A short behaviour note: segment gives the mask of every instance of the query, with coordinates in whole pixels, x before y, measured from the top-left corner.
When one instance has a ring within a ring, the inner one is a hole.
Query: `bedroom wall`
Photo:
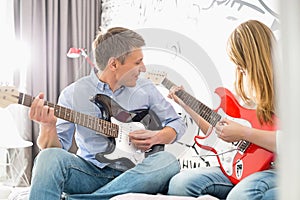
[[[146,64],[149,72],[167,73],[167,78],[178,85],[183,85],[186,90],[191,94],[209,107],[214,109],[218,107],[220,103],[220,97],[214,92],[217,87],[225,87],[234,92],[233,85],[235,66],[230,62],[226,53],[226,41],[232,31],[236,26],[245,21],[251,19],[256,19],[261,21],[271,28],[279,40],[279,25],[280,23],[278,11],[277,2],[272,0],[262,0],[256,1],[246,0],[242,1],[230,0],[191,0],[187,1],[181,0],[173,1],[151,0],[147,1],[137,0],[127,0],[123,1],[111,0],[103,0],[102,13],[101,19],[103,28],[108,28],[112,26],[124,26],[135,30],[143,35],[146,41],[146,46],[144,52]],[[217,165],[215,157],[203,157],[199,160],[199,155],[208,155],[209,153],[199,148],[193,141],[194,136],[201,133],[188,115],[178,106],[171,101],[177,111],[183,118],[188,126],[188,130],[184,137],[178,142],[170,146],[167,146],[167,150],[172,152],[179,158],[182,168],[191,168],[197,166]],[[168,93],[167,89],[158,84],[158,88],[164,96]]]

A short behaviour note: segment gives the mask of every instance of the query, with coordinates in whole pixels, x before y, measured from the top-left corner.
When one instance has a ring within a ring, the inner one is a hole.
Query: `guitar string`
[[[59,107],[65,111],[62,112],[69,112],[66,114],[69,114],[69,118],[71,121],[76,123],[76,119],[80,118],[79,119],[81,123],[77,123],[77,124],[82,125],[87,128],[91,128],[95,131],[101,134],[104,134],[108,132],[109,131],[112,132],[116,131],[115,130],[115,126],[117,126],[119,131],[118,132],[119,134],[121,130],[119,130],[121,127],[123,135],[129,136],[129,132],[133,131],[133,130],[124,126],[110,122],[100,118],[98,118],[94,116],[90,116],[82,113],[79,113],[80,116],[74,116],[74,111],[61,107]],[[73,116],[74,121],[71,120]],[[67,119],[65,116],[64,118],[67,120]],[[104,131],[107,130],[109,130],[108,131]],[[114,133],[110,134],[113,135],[113,134]]]
[[[134,131],[130,128],[126,128],[126,126],[122,126],[118,124],[107,121],[106,120],[85,114],[81,113],[77,113],[81,116],[76,116],[76,113],[78,112],[56,105],[60,108],[57,109],[62,109],[63,111],[61,112],[69,114],[68,115],[70,120],[71,119],[74,118],[74,122],[76,122],[75,119],[79,118],[80,121],[81,119],[81,124],[79,123],[76,124],[83,125],[87,128],[92,128],[97,132],[101,133],[106,132],[106,133],[108,132],[104,130],[107,130],[111,132],[114,132],[116,128],[116,126],[120,133],[120,127],[124,132],[122,133],[127,135],[125,136],[129,136],[129,132],[130,132]],[[67,118],[65,117],[64,117],[65,119]]]
[[[214,127],[222,117],[222,116],[201,102],[193,96],[191,95],[187,92],[183,90],[179,90],[177,93],[178,97],[180,98],[188,105],[197,113],[201,116]],[[250,142],[244,140],[240,140],[239,145],[239,149],[236,149],[242,151],[242,147],[244,150],[249,146]],[[166,78],[165,78],[162,83],[165,87],[169,89],[173,86],[177,86],[174,83]]]
[[[73,116],[74,119],[79,118],[80,118],[79,121],[80,119],[82,123],[79,125],[83,125],[88,128],[92,128],[96,129],[98,130],[94,130],[100,133],[105,132],[105,130],[115,130],[115,126],[127,132],[129,132],[133,131],[132,129],[128,128],[125,127],[127,126],[121,126],[118,124],[110,122],[100,118],[94,117],[96,116],[91,116],[81,113],[79,113],[80,116],[73,115],[75,111],[74,111],[61,107],[59,107],[65,111],[62,112],[67,112],[69,115],[70,120]],[[130,134],[125,134],[128,135]],[[123,123],[122,121],[121,123]],[[75,123],[75,120],[74,121]],[[94,125],[91,125],[92,124]]]
[[[45,105],[46,105],[55,109],[55,113],[61,118],[83,126],[87,128],[91,128],[95,131],[101,133],[105,132],[107,133],[108,132],[104,130],[108,130],[110,132],[114,132],[115,128],[116,127],[114,126],[119,127],[119,125],[113,123],[100,118],[98,118],[94,116],[90,116],[83,113],[80,113],[63,107],[56,104],[51,103],[47,101],[45,101]],[[32,102],[35,98],[31,96],[26,94],[21,93],[20,97],[21,96],[23,97],[22,101],[23,103],[22,104],[30,107]],[[131,130],[123,127],[122,129],[128,132]],[[91,122],[92,122],[96,123],[90,126]],[[101,123],[103,124],[98,124]],[[113,135],[115,134],[110,134]],[[130,134],[125,134],[128,135]]]
[[[196,112],[201,115],[204,119],[212,125],[215,126],[217,122],[221,119],[221,115],[214,111],[191,95],[187,92],[183,90],[180,90],[176,92],[179,98],[180,98]],[[162,84],[168,89],[172,89],[170,88],[177,85],[173,83],[173,82],[166,78],[162,81]]]
[[[74,123],[76,119],[79,119],[76,115],[77,112],[63,107],[56,104],[53,104],[47,101],[45,101],[45,105],[54,108],[56,113],[57,113],[56,109],[59,109],[58,114],[62,119],[67,120],[72,122]],[[82,113],[79,113],[79,115],[83,115],[85,119],[92,120],[92,122],[101,121],[105,124],[103,125],[109,125],[104,127],[102,126],[98,126],[96,127],[100,127],[101,130],[105,130],[107,126],[109,130],[114,130],[114,126],[119,127],[121,127],[119,125],[96,117],[87,115]],[[23,93],[21,93],[15,98],[20,99],[18,103],[26,106],[30,107],[34,98],[34,97],[28,95]],[[152,150],[151,148],[147,150],[143,151],[136,148],[136,152],[139,153],[144,153],[149,152]],[[129,136],[129,132],[131,131],[131,129],[123,128],[121,129],[124,130],[128,132],[128,133],[123,133],[123,135]],[[84,122],[82,122],[85,128],[91,128],[91,126],[90,126]],[[101,131],[95,130],[95,125],[93,129],[93,130],[100,133],[104,131]],[[72,121],[72,116],[74,120]],[[78,117],[81,118],[83,117]]]
[[[128,137],[129,137],[129,133],[133,131],[135,131],[130,128],[127,128],[119,125],[94,116],[90,116],[86,114],[77,112],[59,105],[51,103],[47,101],[45,101],[45,105],[46,105],[55,109],[55,113],[61,118],[77,124],[81,125],[87,128],[89,128],[97,132],[106,136],[109,134],[111,138],[112,137],[116,137],[115,130],[116,132],[116,126],[118,131],[117,133],[117,137],[121,131],[120,128],[122,128],[122,134],[127,136]],[[31,96],[26,94],[21,93],[20,98],[22,95],[23,99],[22,100],[22,104],[30,107],[32,102],[35,98]],[[91,123],[95,123],[92,126]],[[78,123],[78,119],[79,117],[79,121]],[[77,123],[76,122],[77,119]]]
[[[217,154],[213,154],[203,155],[195,155],[191,157],[199,157],[203,158],[204,157],[219,156],[224,154],[229,153],[233,151],[237,151],[240,149],[235,148],[237,149],[231,149]]]

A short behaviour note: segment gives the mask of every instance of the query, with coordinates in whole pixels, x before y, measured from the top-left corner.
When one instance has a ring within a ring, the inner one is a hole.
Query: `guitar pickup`
[[[250,144],[250,142],[243,140],[239,142],[238,146],[238,150],[243,153],[246,151]]]

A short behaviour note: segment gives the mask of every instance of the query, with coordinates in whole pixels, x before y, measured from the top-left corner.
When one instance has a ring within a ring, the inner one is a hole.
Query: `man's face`
[[[140,72],[145,72],[146,70],[145,66],[143,62],[143,54],[141,49],[139,48],[134,50],[126,57],[124,64],[121,64],[119,61],[118,64],[117,75],[118,85],[121,85],[129,87],[134,87],[139,76]]]

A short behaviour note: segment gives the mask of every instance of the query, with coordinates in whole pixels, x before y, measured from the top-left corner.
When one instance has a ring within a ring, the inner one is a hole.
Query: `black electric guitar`
[[[128,135],[131,131],[144,129],[151,130],[157,130],[161,129],[161,123],[155,113],[151,110],[143,109],[130,112],[124,109],[108,96],[101,94],[97,94],[90,100],[96,104],[102,113],[103,118],[101,119],[94,116],[87,115],[64,107],[47,102],[44,104],[54,108],[54,112],[55,116],[65,120],[85,127],[95,131],[99,134],[103,135],[109,138],[111,142],[105,152],[100,152],[96,154],[96,158],[99,162],[108,163],[110,167],[125,171],[133,167],[150,154],[164,150],[164,145],[155,145],[147,152],[143,152],[137,149],[130,143]],[[34,97],[28,95],[20,92],[13,86],[0,86],[0,107],[5,107],[13,103],[18,103],[30,107]]]
[[[200,147],[206,150],[213,152],[216,156],[221,169],[226,176],[230,179],[233,184],[236,184],[247,176],[255,172],[269,169],[272,165],[274,158],[274,154],[267,150],[247,141],[242,140],[237,142],[232,143],[226,142],[218,138],[217,135],[211,132],[204,136],[196,135],[194,138],[195,143]],[[238,102],[230,91],[225,88],[218,87],[215,92],[220,96],[221,100],[220,106],[216,110],[212,110],[207,106],[185,91],[183,90],[177,91],[176,94],[182,101],[211,125],[214,127],[222,118],[226,116],[229,119],[237,122],[243,125],[265,130],[276,130],[276,127],[268,124],[260,124],[256,115],[256,110],[244,108]],[[166,73],[158,72],[149,72],[145,76],[156,84],[161,84],[168,89],[176,85],[168,79],[166,77]],[[205,144],[199,142],[198,139],[205,139]]]

